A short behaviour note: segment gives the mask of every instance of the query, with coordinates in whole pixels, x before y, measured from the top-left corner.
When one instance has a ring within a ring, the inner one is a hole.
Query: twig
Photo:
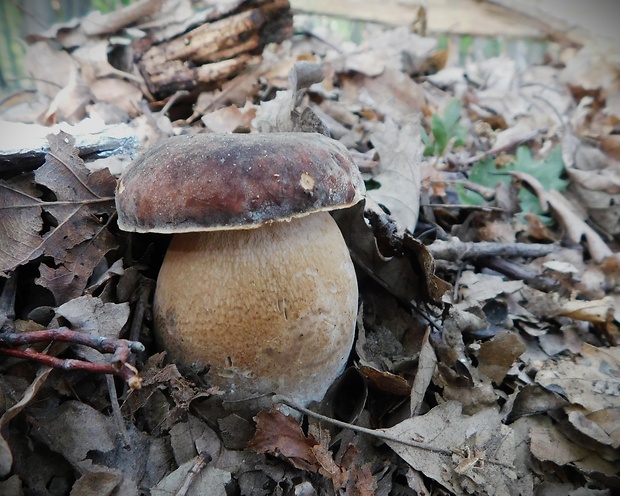
[[[143,352],[145,349],[143,344],[139,342],[120,339],[105,338],[100,336],[92,336],[85,333],[72,330],[66,327],[61,327],[56,329],[19,333],[0,333],[0,346],[13,346],[28,345],[41,342],[61,341],[88,346],[102,353],[115,353],[119,348],[126,347],[133,352]]]
[[[402,444],[408,446],[442,454],[448,456],[452,456],[453,452],[451,450],[437,447],[423,443],[405,440],[396,437],[379,430],[370,429],[340,421],[323,415],[298,405],[287,398],[280,396],[274,396],[273,402],[283,404],[308,416],[331,424],[344,429],[348,429],[384,440]]]
[[[63,359],[55,357],[29,349],[24,350],[18,349],[0,347],[0,354],[42,363],[51,367],[66,370],[81,370],[93,373],[111,374],[116,375],[124,379],[132,389],[140,389],[142,380],[139,376],[136,368],[130,364],[124,363],[119,368],[111,364],[100,364],[74,359]]]
[[[144,315],[146,309],[153,289],[153,281],[146,278],[141,278],[140,286],[137,291],[138,295],[134,311],[134,315],[132,321],[129,334],[129,340],[133,342],[138,342],[143,323]]]
[[[427,246],[434,258],[455,262],[468,259],[477,259],[495,256],[500,257],[518,257],[535,258],[547,255],[556,250],[557,246],[553,244],[515,243],[479,242],[463,242],[453,237],[449,241],[437,240]]]
[[[349,429],[353,431],[369,435],[373,437],[400,444],[448,456],[456,455],[461,456],[460,450],[455,449],[453,450],[434,446],[424,443],[406,440],[391,435],[382,430],[370,429],[340,421],[323,415],[298,405],[287,398],[279,395],[275,395],[272,401],[285,405],[306,415],[315,419],[326,422],[344,429]],[[512,469],[515,467],[499,461],[485,458],[484,462]]]
[[[116,388],[113,377],[110,375],[106,375],[106,381],[110,398],[110,401],[114,419],[117,426],[117,429],[121,436],[125,448],[130,445],[129,435],[120,409]]]
[[[198,456],[198,458],[195,463],[187,473],[182,485],[176,493],[175,496],[185,496],[192,484],[195,478],[202,470],[212,459],[211,455],[203,451]]]
[[[426,207],[433,208],[451,210],[449,209],[470,210],[477,210],[485,212],[505,212],[506,210],[500,207],[485,205],[478,205],[456,204],[429,203],[421,203],[419,207]]]
[[[491,257],[484,260],[484,266],[500,273],[514,280],[521,280],[531,287],[544,292],[558,291],[560,287],[560,281],[537,273],[526,268],[519,264],[506,260],[495,257]]]
[[[479,154],[457,162],[457,165],[469,165],[484,159],[490,156],[496,155],[513,148],[518,145],[531,140],[537,136],[547,131],[546,129],[538,129],[515,139],[501,146],[495,147]]]
[[[447,183],[461,184],[465,188],[478,194],[483,197],[487,201],[491,201],[495,198],[496,190],[493,188],[487,187],[469,180],[467,179],[460,179],[455,181],[444,181]]]
[[[21,333],[0,333],[0,354],[36,361],[57,368],[68,370],[83,370],[96,373],[113,374],[123,378],[133,390],[140,387],[141,381],[136,368],[127,362],[131,352],[144,352],[144,346],[140,342],[94,336],[84,333],[75,331],[65,327],[55,329]],[[22,350],[13,347],[44,342],[48,343],[59,341],[88,346],[102,353],[113,354],[111,364],[97,364],[85,361],[72,359],[62,359],[38,352],[29,348]]]

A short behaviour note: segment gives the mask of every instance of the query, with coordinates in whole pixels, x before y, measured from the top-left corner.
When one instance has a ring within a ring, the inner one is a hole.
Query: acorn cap
[[[119,227],[124,231],[170,233],[257,228],[265,224],[303,216],[316,212],[348,207],[361,200],[365,189],[360,173],[345,147],[336,141],[319,134],[311,133],[211,134],[205,133],[168,138],[150,148],[127,168],[118,183],[116,197]]]

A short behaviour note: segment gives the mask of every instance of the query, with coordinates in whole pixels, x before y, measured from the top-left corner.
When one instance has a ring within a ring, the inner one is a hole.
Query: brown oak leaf
[[[94,269],[108,252],[117,246],[114,239],[107,229],[106,222],[114,211],[114,190],[116,181],[107,169],[91,173],[78,155],[73,137],[63,132],[48,136],[50,147],[45,163],[33,173],[35,184],[27,184],[22,178],[0,182],[0,273],[13,271],[19,266],[40,258],[47,258],[40,265],[40,277],[37,283],[51,290],[58,305],[81,295]],[[52,197],[50,201],[42,200],[38,196],[49,195],[51,191]]]

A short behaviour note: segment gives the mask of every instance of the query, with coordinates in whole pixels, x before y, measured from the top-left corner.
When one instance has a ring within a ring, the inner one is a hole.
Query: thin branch
[[[469,165],[491,156],[497,155],[514,147],[533,139],[537,136],[547,131],[546,129],[538,129],[515,139],[501,146],[495,147],[479,154],[457,162],[457,165]]]
[[[0,333],[0,354],[21,358],[42,363],[57,368],[68,370],[82,370],[94,373],[112,374],[123,378],[133,390],[140,387],[142,379],[138,375],[138,371],[128,360],[132,352],[143,352],[145,348],[140,342],[94,336],[62,327],[57,329],[20,333]],[[113,354],[111,364],[98,364],[81,360],[71,359],[62,359],[38,352],[30,348],[24,350],[13,347],[25,345],[29,346],[36,343],[49,343],[57,341],[83,345],[92,348],[102,353]]]
[[[476,210],[486,212],[504,212],[507,210],[501,207],[485,205],[478,205],[456,204],[429,203],[421,203],[419,207],[426,207],[433,208],[451,210],[449,209],[468,210]]]
[[[280,403],[300,412],[308,416],[331,424],[344,429],[348,429],[384,440],[401,444],[408,446],[442,454],[448,456],[452,456],[453,452],[447,449],[437,447],[423,443],[412,441],[408,441],[391,435],[383,431],[366,428],[337,420],[323,415],[298,405],[287,398],[280,396],[275,396],[272,400],[276,403]]]
[[[448,241],[438,240],[427,246],[428,249],[434,258],[453,262],[491,257],[495,256],[500,257],[515,257],[536,258],[548,255],[557,249],[557,245],[553,244],[517,243],[475,242],[463,242],[454,237]]]
[[[277,395],[272,398],[275,403],[283,404],[308,416],[344,429],[348,429],[377,438],[411,447],[420,449],[448,456],[457,455],[462,456],[458,449],[453,450],[430,445],[429,444],[406,440],[389,434],[384,430],[374,429],[370,429],[340,421],[323,415],[298,405],[287,398],[282,396]],[[485,462],[511,469],[515,469],[511,465],[495,460],[483,458]]]
[[[120,348],[126,347],[133,352],[143,352],[145,349],[143,344],[139,342],[120,339],[105,338],[100,336],[92,336],[83,332],[75,331],[65,327],[61,327],[56,329],[19,333],[0,333],[0,346],[13,346],[30,345],[36,343],[45,342],[60,341],[84,345],[92,348],[102,353],[115,353]]]
[[[176,493],[175,496],[185,496],[190,488],[193,482],[196,477],[212,459],[211,455],[203,451],[198,456],[198,458],[195,463],[187,473],[182,485]]]
[[[133,366],[126,363],[122,364],[119,368],[111,364],[100,364],[74,359],[63,359],[55,357],[29,349],[24,350],[18,349],[0,347],[0,354],[33,361],[47,365],[51,367],[66,370],[82,370],[90,373],[111,374],[116,375],[124,379],[129,385],[131,389],[140,389],[142,380],[138,375],[138,370]]]
[[[120,408],[114,380],[112,375],[106,375],[106,382],[108,389],[113,416],[117,429],[121,436],[124,446],[127,447],[130,445],[130,439]]]

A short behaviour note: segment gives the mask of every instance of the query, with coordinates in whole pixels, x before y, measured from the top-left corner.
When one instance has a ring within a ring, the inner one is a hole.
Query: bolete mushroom
[[[356,274],[340,229],[327,211],[348,207],[361,200],[365,188],[359,172],[344,146],[324,136],[305,132],[236,135],[198,134],[170,138],[152,147],[126,170],[118,184],[116,198],[119,225],[124,231],[174,233],[158,277],[154,302],[154,325],[157,342],[174,360],[188,366],[209,367],[208,379],[235,399],[274,392],[303,404],[320,400],[334,379],[342,372],[351,349],[354,336],[358,296]]]

